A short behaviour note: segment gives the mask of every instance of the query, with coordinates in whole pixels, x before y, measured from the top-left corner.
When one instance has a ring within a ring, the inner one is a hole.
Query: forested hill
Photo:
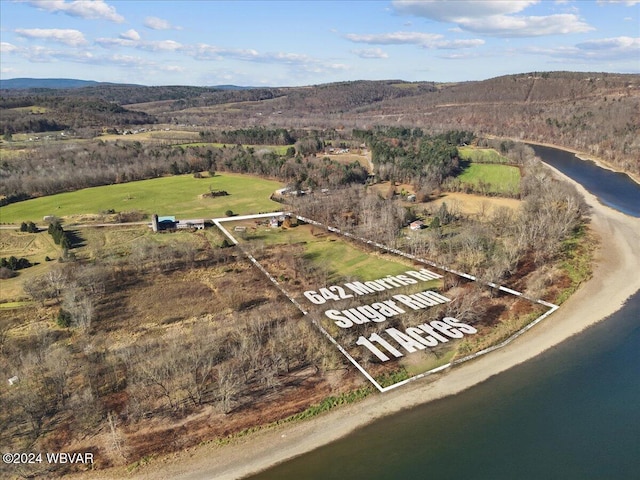
[[[15,78],[9,79],[0,80],[0,89],[5,89],[9,90],[16,89],[67,89],[101,85],[101,82],[76,79],[56,78]]]
[[[640,174],[640,74],[554,72],[531,72],[479,81],[445,84],[429,82],[367,81],[344,82],[304,87],[259,89],[240,91],[213,91],[173,100],[151,101],[127,106],[156,116],[160,122],[170,122],[217,127],[276,126],[290,128],[368,128],[375,125],[417,126],[429,131],[470,130],[482,135],[506,136],[524,140],[555,144],[595,155],[628,172]]]
[[[165,86],[149,87],[136,85],[104,84],[57,90],[1,90],[3,121],[17,98],[31,97],[34,105],[46,103],[63,105],[75,98],[83,107],[83,116],[74,118],[73,126],[80,127],[105,121],[111,126],[154,122],[193,125],[206,128],[268,126],[292,128],[367,128],[376,125],[416,126],[431,131],[470,130],[482,135],[508,136],[524,140],[552,143],[596,155],[627,171],[640,175],[640,74],[553,72],[533,72],[499,77],[482,81],[442,84],[431,82],[405,82],[400,80],[343,82],[302,87],[237,89],[226,87]],[[40,109],[40,120],[46,117],[59,125],[69,125],[69,109],[61,109],[61,117],[53,107]],[[22,126],[33,125],[33,119]],[[112,112],[117,106],[125,109]]]

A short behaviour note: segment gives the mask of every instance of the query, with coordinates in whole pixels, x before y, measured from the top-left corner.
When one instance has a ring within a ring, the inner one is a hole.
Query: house
[[[411,202],[415,202],[416,200],[416,195],[414,194],[409,194],[407,197],[407,201]]]
[[[424,222],[423,222],[420,220],[416,220],[409,225],[410,229],[414,231],[424,228]]]
[[[177,229],[193,229],[200,230],[205,228],[205,219],[192,219],[190,220],[179,220],[177,223]]]

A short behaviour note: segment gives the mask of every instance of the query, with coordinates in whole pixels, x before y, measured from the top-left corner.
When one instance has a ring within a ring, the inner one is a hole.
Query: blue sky
[[[69,78],[154,85],[216,85],[221,84],[287,86],[365,79],[394,79],[443,82],[485,79],[511,73],[560,70],[600,72],[640,73],[640,0],[569,0],[471,1],[460,0],[330,1],[263,1],[0,0],[0,75],[3,79],[19,77]]]

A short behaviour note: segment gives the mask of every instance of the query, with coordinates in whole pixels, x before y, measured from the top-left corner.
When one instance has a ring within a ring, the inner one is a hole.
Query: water
[[[488,380],[458,395],[424,405],[380,420],[342,439],[252,477],[253,480],[312,480],[316,479],[387,480],[423,478],[513,480],[561,479],[566,480],[609,479],[640,479],[640,291],[630,299],[622,310],[578,336],[521,365]],[[640,216],[640,187],[629,179],[578,160],[571,154],[536,146],[536,152],[552,165],[581,183],[604,203],[631,215]],[[599,170],[582,172],[593,167]]]
[[[337,479],[395,480],[418,478],[516,480],[561,478],[565,480],[606,479],[637,479],[640,473],[640,292],[615,315],[572,340],[550,350],[537,358],[476,386],[461,394],[421,406],[380,420],[340,440],[253,477],[252,480]]]
[[[543,159],[547,163],[578,182],[588,191],[596,196],[604,204],[629,215],[640,218],[640,187],[626,174],[615,172],[598,167],[594,162],[581,160],[572,153],[548,147],[530,144],[537,156]]]

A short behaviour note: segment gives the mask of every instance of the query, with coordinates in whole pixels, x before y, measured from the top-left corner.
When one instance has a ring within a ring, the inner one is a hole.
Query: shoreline
[[[382,417],[461,392],[532,358],[575,335],[619,310],[630,296],[640,290],[640,279],[636,276],[640,268],[640,246],[636,240],[640,235],[640,219],[628,216],[603,205],[580,185],[546,164],[557,175],[575,185],[591,208],[591,221],[589,227],[599,238],[600,244],[594,255],[594,270],[592,278],[586,282],[552,315],[504,348],[452,368],[444,373],[413,382],[385,394],[374,394],[361,401],[301,422],[271,428],[234,440],[224,446],[206,444],[157,458],[129,474],[126,466],[101,471],[78,474],[69,477],[86,479],[129,478],[141,479],[172,478],[185,480],[236,479],[251,475],[332,442]]]

